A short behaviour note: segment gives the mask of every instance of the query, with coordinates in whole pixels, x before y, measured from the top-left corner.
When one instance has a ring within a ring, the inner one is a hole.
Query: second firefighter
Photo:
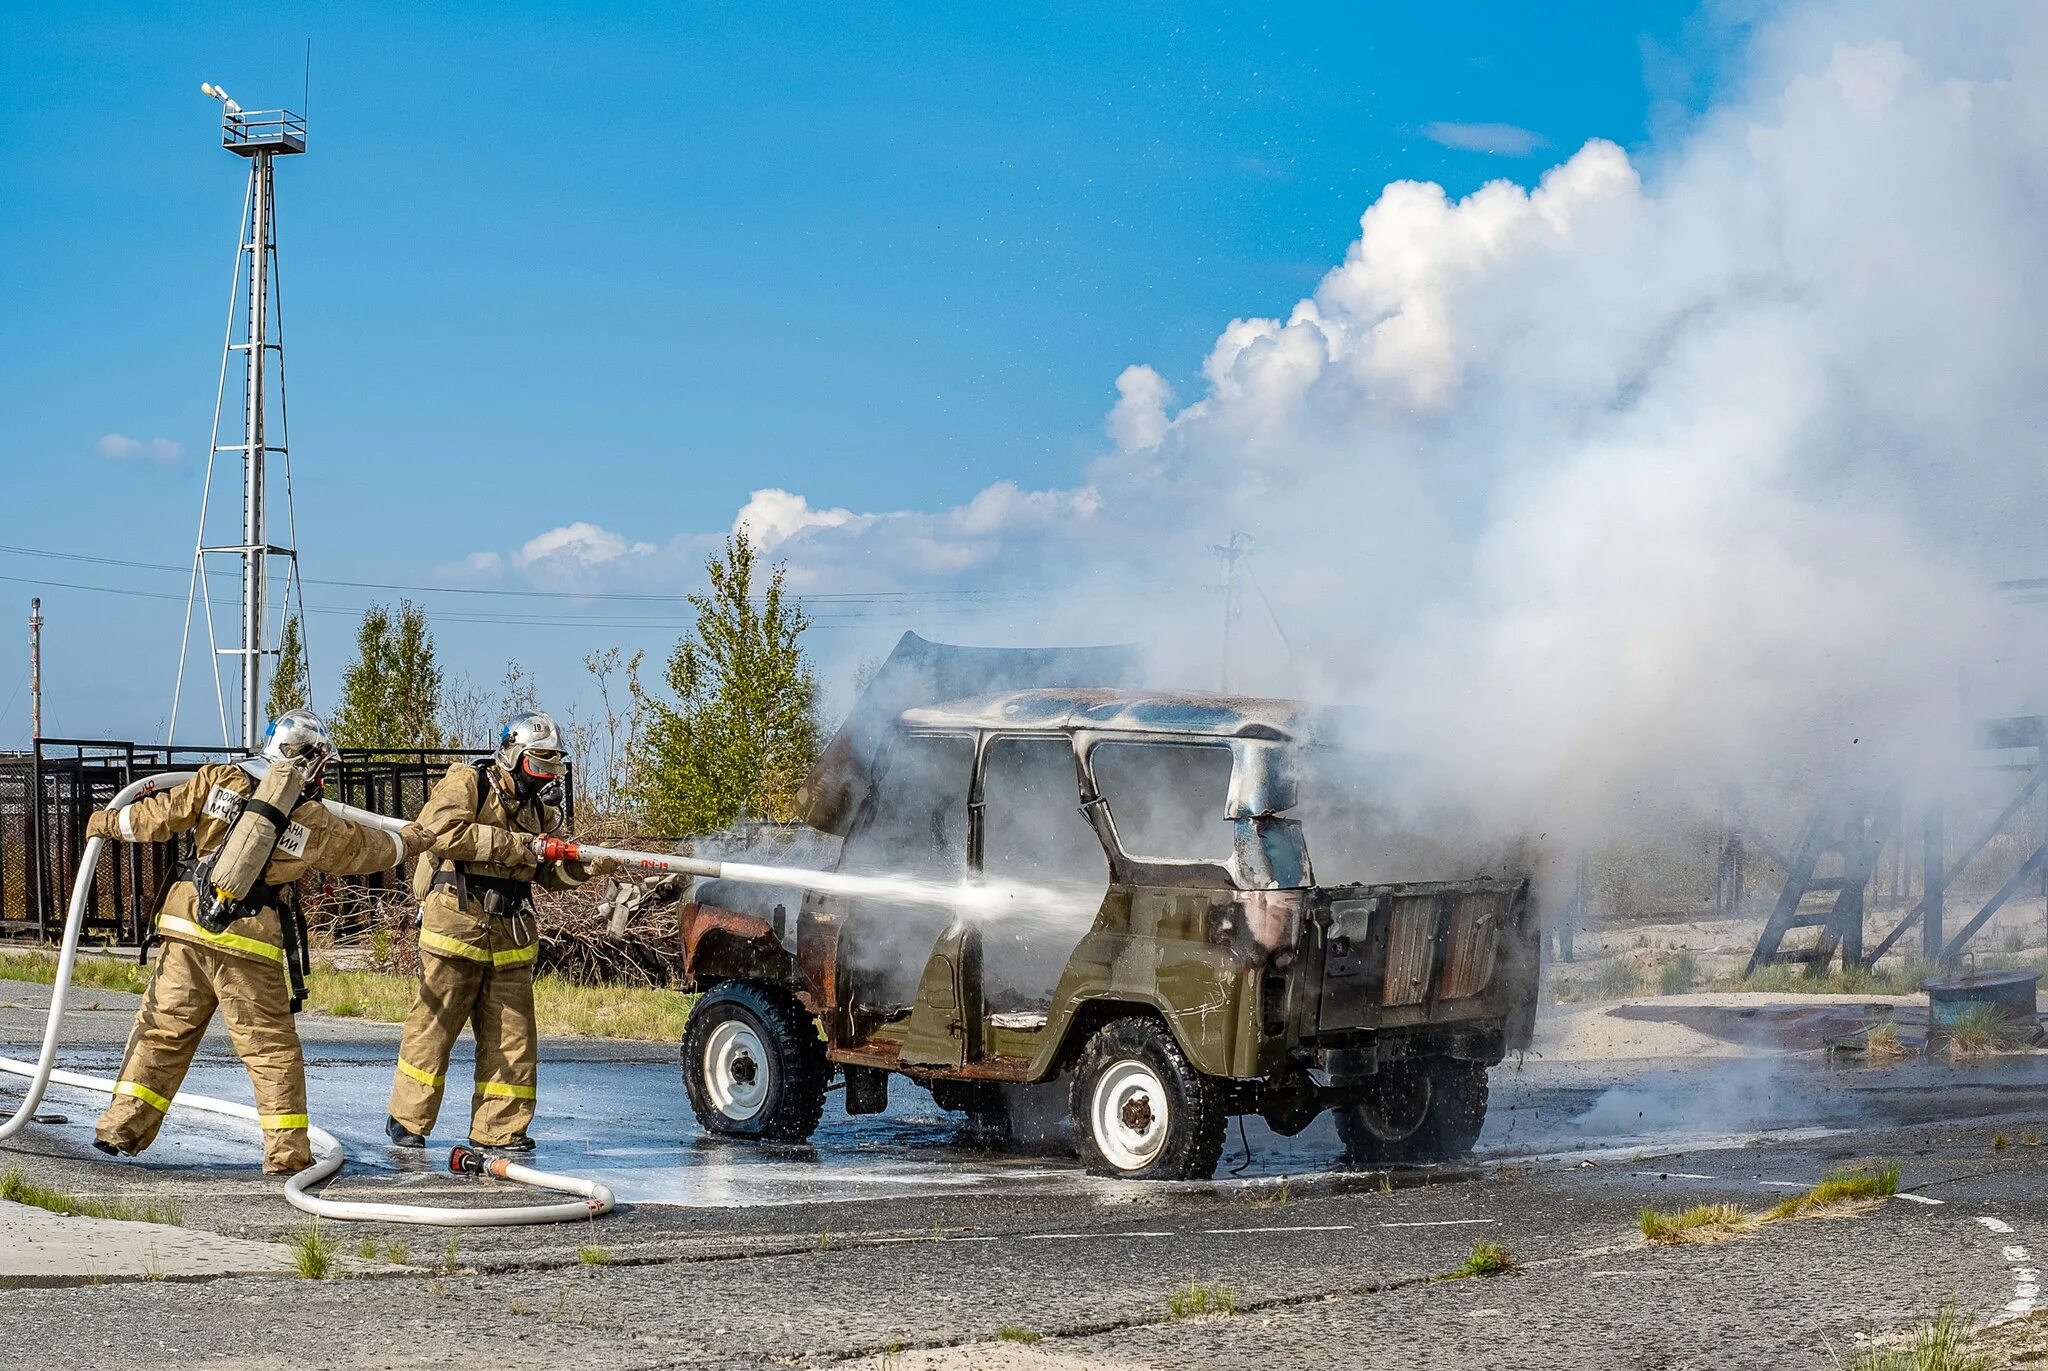
[[[423,1147],[440,1111],[452,1046],[467,1023],[476,1041],[469,1135],[471,1146],[510,1151],[532,1150],[529,1128],[537,1103],[537,1039],[533,982],[539,942],[532,906],[533,887],[566,890],[602,873],[594,864],[543,861],[543,839],[558,832],[564,821],[565,748],[550,716],[530,712],[505,723],[493,758],[452,765],[430,794],[416,821],[433,835],[433,846],[414,869],[413,892],[421,901],[420,988],[404,1027],[388,1111],[387,1134],[398,1147]]]

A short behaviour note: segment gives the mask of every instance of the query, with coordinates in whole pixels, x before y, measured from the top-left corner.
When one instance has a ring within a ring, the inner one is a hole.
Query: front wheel
[[[1390,1064],[1361,1082],[1352,1102],[1336,1107],[1335,1121],[1349,1161],[1378,1164],[1412,1164],[1450,1161],[1470,1152],[1483,1126],[1488,1100],[1487,1065],[1448,1058],[1429,1058]]]
[[[694,1006],[686,1026],[682,1054],[686,1093],[699,1123],[710,1133],[762,1141],[799,1142],[808,1139],[820,1121],[830,1070],[814,1019],[781,989],[744,982],[726,982],[705,993]]]
[[[1207,1179],[1221,1156],[1226,1122],[1222,1093],[1214,1082],[1193,1068],[1166,1027],[1154,1019],[1133,1017],[1112,1021],[1091,1037],[1079,1061],[1070,1092],[1070,1107],[1084,1160],[1093,1171],[1131,1179]]]

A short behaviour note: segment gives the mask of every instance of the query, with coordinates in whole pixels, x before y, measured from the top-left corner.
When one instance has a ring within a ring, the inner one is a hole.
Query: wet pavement
[[[1335,1367],[1839,1367],[1866,1332],[1925,1316],[1947,1300],[1988,1317],[2025,1300],[2048,1235],[2048,1055],[2027,1053],[1962,1064],[1835,1065],[1817,1051],[1656,1062],[1527,1060],[1498,1068],[1477,1167],[1393,1178],[1346,1174],[1327,1120],[1289,1141],[1248,1120],[1211,1186],[1118,1183],[1082,1174],[1061,1129],[1056,1089],[1024,1145],[987,1151],[921,1090],[898,1082],[886,1114],[849,1120],[834,1098],[812,1147],[769,1150],[705,1139],[689,1116],[673,1047],[554,1039],[544,1045],[538,1165],[605,1179],[625,1203],[599,1223],[450,1233],[382,1225],[330,1226],[346,1255],[372,1242],[379,1266],[340,1282],[223,1274],[191,1284],[121,1279],[0,1292],[0,1321],[20,1331],[20,1355],[59,1365],[450,1367],[479,1361],[616,1368],[825,1366],[849,1357],[892,1370],[1006,1364],[1028,1369],[1262,1367],[1310,1360]],[[189,1229],[287,1239],[306,1227],[256,1168],[252,1142],[229,1125],[177,1120],[141,1162],[111,1163],[86,1148],[97,1098],[60,1089],[44,1109],[66,1119],[15,1138],[0,1162],[80,1192],[175,1199]],[[308,1017],[313,1109],[352,1151],[337,1194],[461,1205],[526,1194],[440,1172],[448,1131],[425,1157],[393,1153],[379,1134],[396,1027]],[[1903,1196],[1864,1218],[1784,1225],[1721,1248],[1647,1249],[1634,1232],[1638,1209],[1728,1202],[1759,1210],[1847,1162],[1882,1155],[1900,1161]],[[64,1065],[105,1074],[115,1068],[134,998],[95,991],[68,1026]],[[35,988],[0,984],[0,1043],[20,1057],[40,1020]],[[1444,1281],[1480,1238],[1512,1248],[1528,1273],[1496,1281]],[[1175,1319],[1168,1305],[1191,1282],[1232,1289],[1245,1313],[1223,1321]],[[207,1041],[190,1089],[246,1099],[247,1083],[218,1034]],[[466,1045],[450,1080],[453,1107],[467,1104]],[[277,1328],[318,1330],[318,1342],[276,1347]],[[1005,1327],[1043,1335],[1036,1349],[997,1341]],[[1829,1031],[1801,1009],[1785,1031]],[[0,1111],[18,1090],[0,1077]]]

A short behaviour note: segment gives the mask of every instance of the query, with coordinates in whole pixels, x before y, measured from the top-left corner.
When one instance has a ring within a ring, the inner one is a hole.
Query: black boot
[[[123,1155],[119,1148],[112,1144],[95,1137],[92,1142],[92,1146],[99,1152],[112,1157],[119,1157]]]
[[[392,1144],[397,1147],[423,1149],[427,1142],[425,1136],[411,1131],[393,1117],[387,1116],[385,1131]]]
[[[526,1133],[520,1133],[506,1142],[495,1144],[484,1144],[472,1138],[468,1140],[468,1145],[474,1150],[507,1153],[529,1153],[535,1150],[536,1144]]]

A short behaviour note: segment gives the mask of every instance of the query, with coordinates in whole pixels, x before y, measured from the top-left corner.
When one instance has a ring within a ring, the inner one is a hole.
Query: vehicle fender
[[[1125,938],[1116,955],[1091,957],[1078,950],[1053,998],[1044,1037],[1031,1063],[1030,1079],[1047,1080],[1071,1063],[1099,1025],[1129,1010],[1149,1011],[1164,1021],[1193,1066],[1208,1076],[1244,1079],[1265,1074],[1258,1020],[1257,972],[1221,949],[1174,944],[1170,965],[1159,965],[1164,945],[1142,948],[1129,945],[1152,943],[1151,939]],[[1149,965],[1149,975],[1117,975],[1117,968],[1135,962]]]
[[[692,903],[685,905],[678,924],[683,960],[683,985],[686,990],[699,990],[723,980],[750,980],[788,987],[795,985],[795,960],[766,919],[712,905]]]

